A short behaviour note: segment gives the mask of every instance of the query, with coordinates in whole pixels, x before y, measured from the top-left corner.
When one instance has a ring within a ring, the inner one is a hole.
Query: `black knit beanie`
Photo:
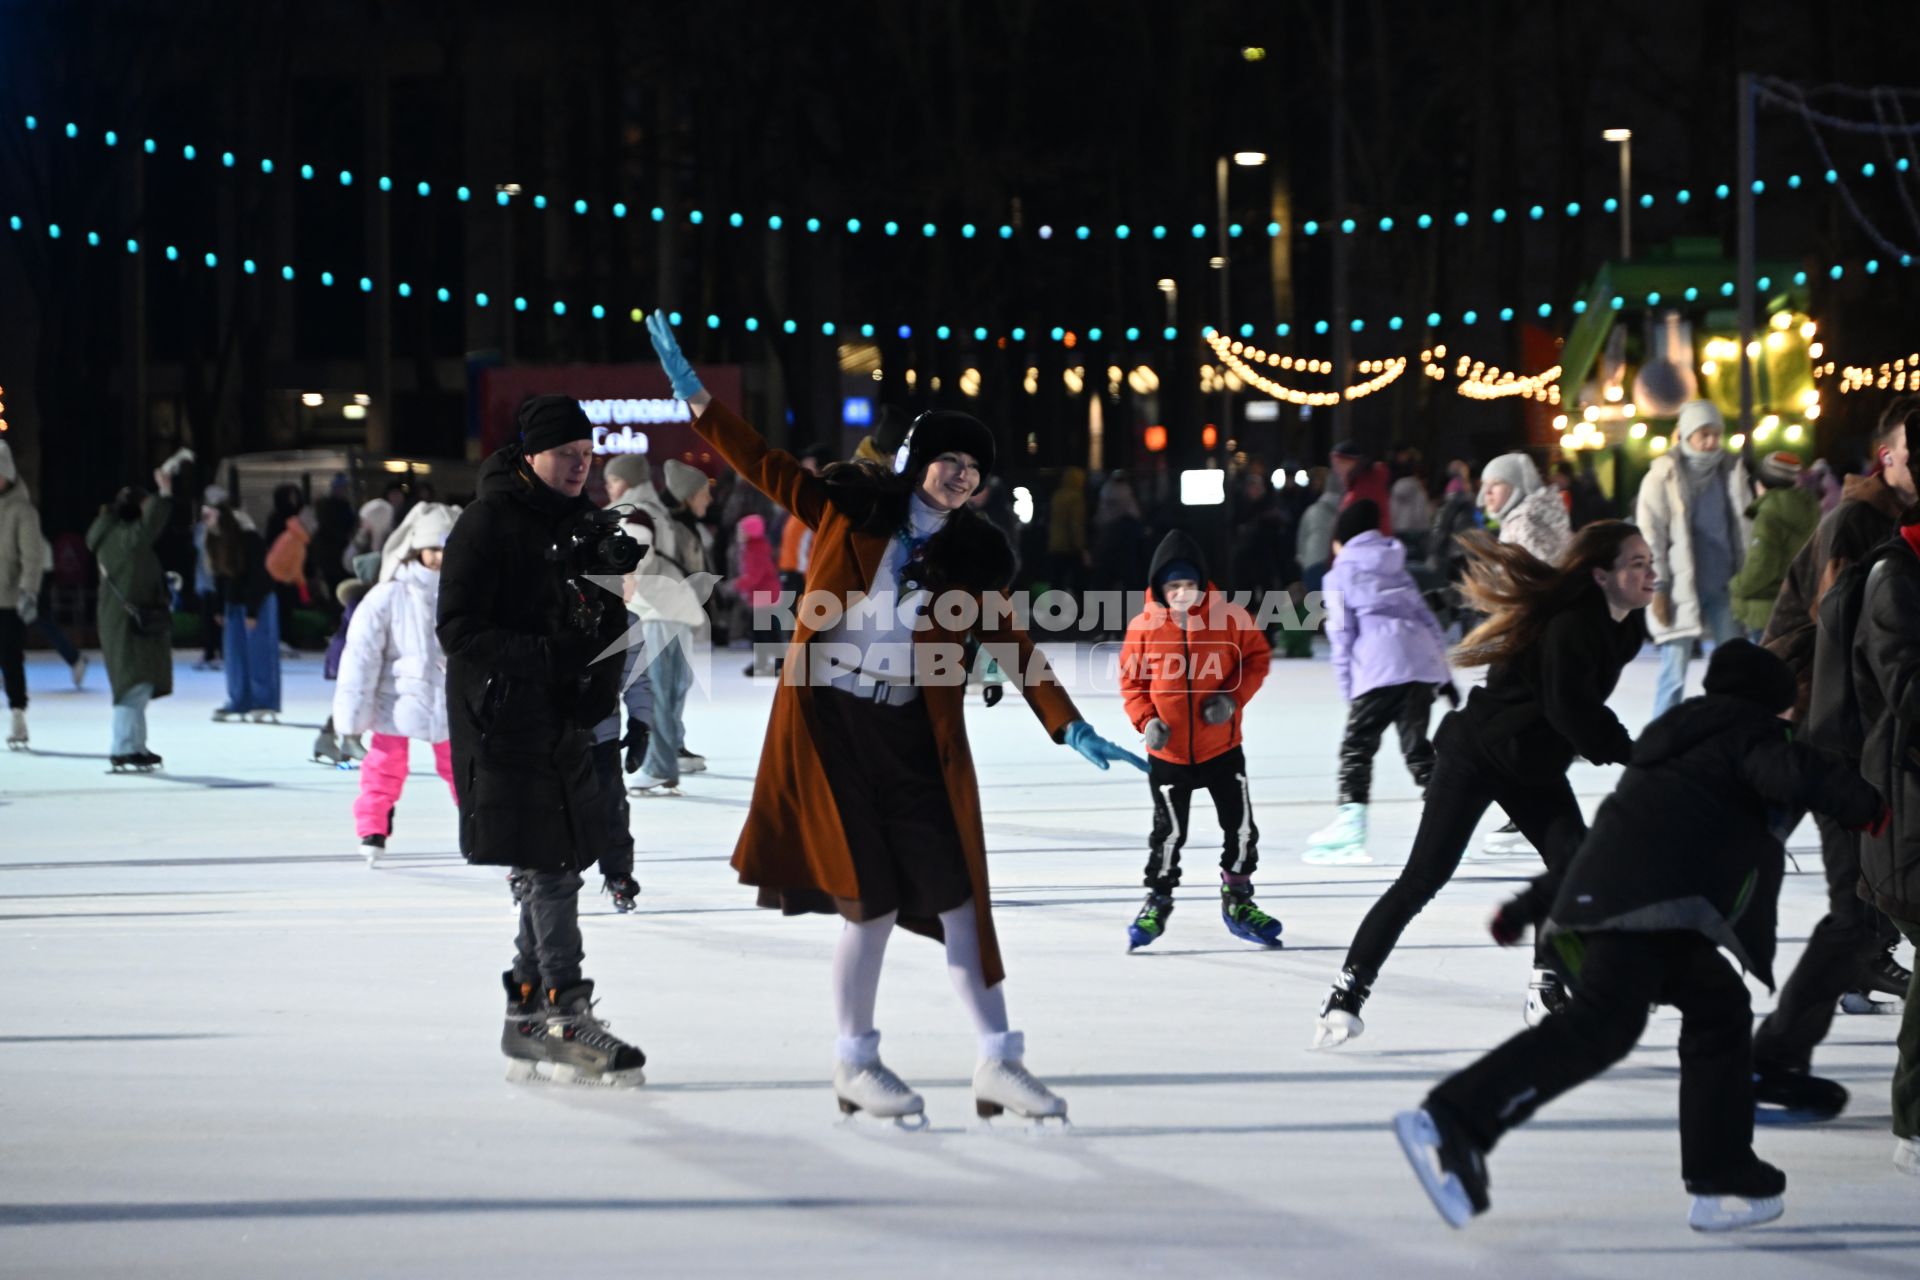
[[[542,395],[530,398],[522,403],[515,418],[523,453],[528,455],[549,450],[573,442],[591,439],[592,427],[578,401],[571,397],[559,395]]]
[[[1339,510],[1333,527],[1332,541],[1344,544],[1365,532],[1379,530],[1381,523],[1381,515],[1378,504],[1374,500],[1361,498],[1348,504]]]
[[[904,440],[908,452],[903,474],[916,481],[925,467],[942,453],[950,451],[965,452],[977,461],[983,479],[992,471],[995,458],[995,441],[992,433],[986,425],[969,415],[954,411],[934,410],[923,413],[913,421]]]
[[[1797,686],[1793,673],[1784,661],[1766,649],[1743,639],[1735,639],[1720,644],[1713,652],[1703,686],[1707,693],[1741,698],[1756,703],[1774,715],[1796,704]]]

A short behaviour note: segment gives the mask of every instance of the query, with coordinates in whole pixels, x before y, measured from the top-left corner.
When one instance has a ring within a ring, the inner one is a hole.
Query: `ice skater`
[[[381,579],[360,601],[347,636],[334,697],[332,723],[342,742],[343,758],[360,758],[359,793],[352,808],[360,852],[370,867],[377,866],[392,833],[393,815],[408,776],[411,740],[429,743],[436,769],[459,805],[452,768],[446,685],[446,658],[435,631],[444,548],[459,509],[426,503],[413,505],[386,545]]]
[[[1334,865],[1371,862],[1365,848],[1374,756],[1388,727],[1396,729],[1406,766],[1424,794],[1434,767],[1434,749],[1427,732],[1436,687],[1457,706],[1459,697],[1447,665],[1445,633],[1406,567],[1406,550],[1399,541],[1380,532],[1378,506],[1365,498],[1344,508],[1337,517],[1332,545],[1335,558],[1324,585],[1329,605],[1327,629],[1335,678],[1349,710],[1339,754],[1339,810],[1333,822],[1311,835],[1303,862]]]
[[[208,559],[225,602],[224,663],[227,701],[213,713],[213,720],[223,722],[238,718],[261,722],[277,719],[281,702],[280,597],[266,563],[266,548],[263,538],[229,502],[202,515],[210,522],[205,544]]]
[[[619,601],[583,576],[581,549],[604,545],[612,527],[593,525],[584,489],[592,457],[592,427],[578,402],[565,396],[535,396],[516,412],[517,437],[482,463],[476,500],[460,516],[447,540],[441,572],[438,636],[447,656],[447,701],[462,855],[472,864],[509,867],[526,878],[515,957],[502,979],[508,1001],[501,1043],[511,1079],[636,1086],[644,1082],[644,1053],[615,1036],[594,1012],[595,983],[583,976],[584,946],[577,915],[582,873],[600,858],[606,825],[605,794],[594,773],[592,730],[619,707],[620,663],[602,657],[620,645],[627,616]],[[596,572],[609,567],[598,554],[584,556]],[[628,569],[640,558],[638,546],[622,538],[631,551]]]
[[[1688,1222],[1698,1231],[1725,1231],[1779,1217],[1786,1177],[1755,1154],[1750,1005],[1746,985],[1721,948],[1772,989],[1777,903],[1786,858],[1769,810],[1815,810],[1861,830],[1885,829],[1882,797],[1847,762],[1792,740],[1795,677],[1780,659],[1743,639],[1720,644],[1710,661],[1703,696],[1687,700],[1648,725],[1615,792],[1603,803],[1554,900],[1544,932],[1565,958],[1574,980],[1568,1006],[1437,1085],[1420,1108],[1397,1115],[1394,1125],[1409,1160],[1443,1218],[1457,1228],[1488,1207],[1485,1157],[1503,1134],[1528,1120],[1540,1107],[1606,1070],[1635,1048],[1654,1003],[1674,1005],[1682,1017],[1678,1046],[1682,1177],[1694,1199]],[[1493,930],[1503,945],[1518,941],[1528,919],[1523,899],[1500,911]]]
[[[1242,742],[1242,712],[1266,678],[1270,663],[1270,644],[1245,609],[1229,603],[1210,581],[1202,549],[1190,536],[1177,530],[1169,533],[1155,552],[1149,572],[1149,596],[1144,610],[1130,622],[1120,654],[1119,683],[1128,717],[1143,736],[1149,755],[1148,775],[1154,815],[1143,882],[1149,893],[1128,931],[1130,950],[1149,945],[1165,932],[1181,877],[1180,854],[1188,833],[1190,801],[1196,789],[1208,792],[1224,839],[1220,862],[1222,919],[1232,935],[1278,948],[1283,925],[1254,903],[1252,878],[1258,866],[1258,839]]]
[[[112,771],[152,771],[164,762],[148,748],[146,711],[152,700],[171,695],[173,683],[171,621],[165,572],[153,545],[166,528],[171,511],[172,473],[164,467],[154,472],[155,494],[149,496],[132,487],[122,488],[88,528],[84,543],[96,559],[103,586],[97,622],[102,653],[108,671],[113,702]]]
[[[1576,753],[1597,764],[1626,762],[1633,740],[1606,705],[1621,670],[1639,650],[1646,632],[1640,615],[1653,593],[1652,553],[1634,526],[1620,521],[1601,521],[1583,528],[1557,566],[1545,564],[1522,548],[1476,540],[1463,592],[1471,608],[1487,615],[1456,652],[1459,666],[1489,665],[1487,683],[1473,690],[1464,707],[1443,719],[1436,740],[1436,762],[1409,860],[1393,884],[1367,913],[1320,1013],[1313,1047],[1341,1044],[1363,1032],[1360,1010],[1401,932],[1455,873],[1475,826],[1490,805],[1498,803],[1516,822],[1553,872],[1563,871],[1586,834],[1585,820],[1565,775]],[[1559,982],[1538,956],[1527,1004],[1530,1022],[1559,1002]],[[1551,902],[1550,885],[1542,882],[1534,890]]]
[[[9,446],[0,440],[0,670],[11,714],[8,747],[22,751],[30,746],[27,718],[28,700],[24,661],[24,630],[37,603],[43,566],[43,542],[38,514],[20,477]]]
[[[949,974],[980,1038],[973,1088],[977,1114],[1064,1118],[1067,1106],[1024,1066],[1024,1034],[1010,1028],[988,890],[984,832],[964,717],[964,640],[978,632],[1049,732],[1103,770],[1116,760],[1146,764],[1093,733],[1026,633],[1000,607],[1013,559],[1003,534],[964,505],[995,461],[995,437],[985,425],[964,414],[935,411],[915,420],[894,473],[869,462],[840,465],[816,476],[707,394],[661,312],[646,320],[675,395],[691,406],[695,428],[738,473],[815,533],[792,642],[773,703],[749,815],[732,862],[744,883],[758,887],[760,904],[789,913],[838,912],[845,920],[832,967],[838,1035],[834,1087],[842,1110],[900,1119],[924,1116],[924,1100],[881,1062],[874,1007],[885,951],[896,922],[944,942]],[[878,605],[847,613],[856,594]]]

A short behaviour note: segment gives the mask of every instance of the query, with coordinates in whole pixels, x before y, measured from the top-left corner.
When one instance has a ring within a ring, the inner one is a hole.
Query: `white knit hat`
[[[1491,514],[1502,517],[1528,496],[1542,488],[1543,482],[1537,467],[1532,458],[1524,452],[1512,452],[1498,456],[1486,464],[1482,474],[1479,503],[1484,506],[1487,484],[1496,482],[1510,485],[1511,493],[1505,505]]]
[[[381,554],[380,581],[390,580],[402,565],[418,550],[444,548],[461,508],[439,503],[421,503],[410,508],[406,516],[388,538]]]
[[[1678,416],[1674,439],[1676,445],[1683,444],[1699,431],[1708,428],[1724,432],[1725,426],[1723,417],[1717,407],[1709,400],[1697,399],[1683,403]]]

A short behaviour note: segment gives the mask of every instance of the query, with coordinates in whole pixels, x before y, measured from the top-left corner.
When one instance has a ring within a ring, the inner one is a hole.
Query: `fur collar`
[[[917,560],[903,568],[902,578],[935,593],[954,587],[973,592],[1003,590],[1011,584],[1016,562],[1004,533],[970,508],[961,508],[950,516],[942,529],[927,542]],[[888,539],[907,524],[912,487],[904,478],[867,462],[835,463],[823,473],[830,503],[851,521],[857,534]]]

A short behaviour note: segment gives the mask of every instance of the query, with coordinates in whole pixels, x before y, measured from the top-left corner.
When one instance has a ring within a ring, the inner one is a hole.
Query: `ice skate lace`
[[[1056,1096],[1026,1069],[1023,1062],[1015,1060],[1002,1060],[998,1065],[997,1072],[1005,1082],[1044,1100],[1052,1100]]]
[[[876,1062],[857,1073],[870,1081],[872,1086],[881,1092],[891,1096],[908,1096],[912,1091],[903,1080],[882,1063]]]
[[[587,1003],[567,1014],[560,1030],[562,1035],[576,1043],[595,1050],[611,1053],[629,1046],[608,1031],[609,1024],[600,1020],[593,1012],[594,1003]]]
[[[1255,928],[1263,927],[1273,922],[1273,918],[1263,911],[1249,898],[1236,898],[1229,903],[1229,912],[1237,922]]]

